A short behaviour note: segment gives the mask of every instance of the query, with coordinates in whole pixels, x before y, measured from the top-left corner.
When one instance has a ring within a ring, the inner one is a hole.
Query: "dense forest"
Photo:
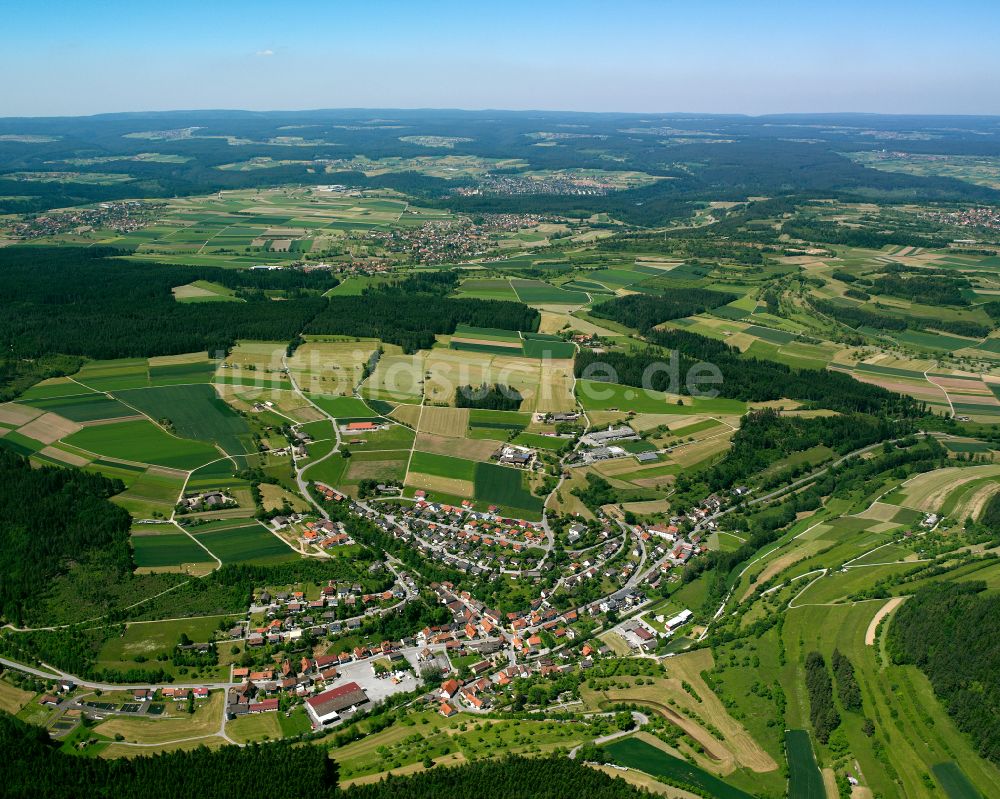
[[[0,315],[0,345],[15,358],[35,358],[56,353],[105,359],[152,356],[201,351],[213,353],[227,350],[239,338],[290,342],[327,303],[318,295],[275,302],[265,299],[247,302],[182,304],[175,301],[170,289],[197,279],[219,282],[232,288],[258,289],[275,287],[319,290],[336,284],[334,277],[321,273],[261,272],[129,262],[115,259],[116,251],[105,249],[18,247],[0,248],[0,304],[6,312]]]
[[[277,743],[244,747],[228,746],[215,750],[202,747],[189,751],[177,751],[150,757],[125,758],[109,761],[96,757],[76,757],[58,752],[45,730],[27,724],[5,713],[0,713],[0,745],[4,752],[2,772],[4,796],[23,799],[60,796],[78,799],[148,799],[232,799],[295,799],[337,796],[338,767],[324,748]]]
[[[777,409],[765,408],[747,413],[741,420],[739,429],[732,438],[732,445],[720,462],[709,469],[701,478],[712,491],[724,489],[753,476],[758,480],[764,478],[766,470],[784,457],[822,445],[841,455],[878,442],[904,435],[912,431],[912,425],[884,417],[853,413],[833,416],[807,417],[784,415]],[[804,462],[801,467],[806,472],[811,465]],[[789,476],[783,474],[779,482]]]
[[[59,752],[46,731],[0,712],[0,744],[4,752],[2,773],[5,795],[14,799],[61,796],[77,799],[147,799],[230,799],[235,796],[245,799],[343,799],[457,799],[568,799],[584,796],[594,799],[630,799],[644,795],[627,784],[560,755],[534,758],[510,757],[494,761],[481,761],[450,768],[440,766],[412,776],[390,776],[378,782],[343,790],[338,787],[338,765],[324,746],[294,746],[283,742],[243,747],[227,746],[214,750],[205,748],[109,761],[96,757],[76,757]]]
[[[7,450],[0,449],[0,555],[0,616],[19,624],[25,612],[25,607],[71,560],[79,562],[89,555],[97,556],[112,576],[131,573],[132,565],[128,536],[131,520],[126,510],[106,500],[125,487],[119,482],[78,470],[53,467],[32,468],[28,460]]]
[[[562,756],[554,755],[547,757],[509,757],[495,761],[485,760],[450,768],[437,767],[410,777],[389,777],[377,783],[352,787],[343,792],[344,799],[528,799],[630,799],[644,795],[623,780],[614,778]]]
[[[496,384],[491,385],[483,384],[477,387],[469,385],[459,386],[456,391],[455,400],[456,407],[493,410],[514,411],[519,410],[523,397],[516,389],[508,385]]]
[[[806,219],[787,220],[782,226],[782,232],[794,238],[813,242],[876,249],[889,245],[920,246],[927,247],[947,247],[951,242],[951,236],[920,235],[911,230],[899,231],[878,231],[865,228],[858,228]]]
[[[968,280],[960,277],[920,276],[901,277],[897,275],[885,275],[873,280],[872,287],[875,292],[904,298],[929,305],[968,306],[970,302],[961,291],[970,287]]]
[[[1000,708],[1000,682],[996,679],[1000,670],[1000,593],[986,590],[986,583],[979,581],[963,582],[938,582],[919,590],[898,609],[890,625],[885,644],[894,663],[914,664],[927,675],[936,693],[959,728],[970,736],[978,754],[1000,765],[1000,728],[996,723]]]
[[[401,346],[406,354],[433,346],[436,334],[452,334],[459,324],[509,330],[536,331],[540,320],[539,313],[521,302],[447,297],[458,281],[455,272],[442,271],[408,278],[400,281],[369,287],[359,296],[335,296],[330,298],[329,303],[308,325],[307,332],[372,337]]]
[[[609,319],[623,325],[645,331],[665,321],[691,316],[731,302],[738,297],[734,295],[708,289],[692,288],[677,288],[668,292],[653,295],[645,294],[633,294],[608,300],[594,306],[590,312],[593,316]]]
[[[722,397],[758,402],[785,398],[794,399],[842,412],[886,413],[907,417],[920,415],[923,411],[915,400],[854,379],[847,375],[823,369],[796,369],[777,362],[744,357],[734,347],[688,331],[674,330],[665,331],[651,330],[645,337],[656,346],[632,353],[613,351],[598,354],[585,350],[578,355],[575,362],[576,377],[602,379],[608,366],[612,370],[618,383],[672,393],[691,394],[700,387],[688,385],[685,376],[700,362],[713,364],[722,372],[722,383],[701,386],[701,390],[717,390]],[[648,375],[649,385],[643,385],[649,368],[669,361],[671,352],[677,352],[677,382],[673,381],[672,369],[651,369]]]

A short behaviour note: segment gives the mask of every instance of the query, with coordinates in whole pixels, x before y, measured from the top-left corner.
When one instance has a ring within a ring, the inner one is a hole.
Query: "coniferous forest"
[[[102,563],[120,575],[129,574],[133,566],[128,541],[131,520],[128,511],[106,500],[124,488],[120,482],[79,470],[53,467],[32,468],[28,460],[8,450],[0,449],[0,556],[0,615],[8,619],[21,619],[26,603],[40,592],[52,578],[62,571],[70,560],[79,561],[90,552],[99,553]]]
[[[379,338],[384,341],[400,345],[407,354],[433,346],[436,334],[453,334],[457,325],[529,331],[537,330],[540,317],[537,311],[519,302],[449,297],[445,295],[457,284],[457,276],[451,272],[415,276],[398,282],[368,288],[359,296],[331,296],[329,303],[308,325],[307,332]]]
[[[389,777],[379,782],[341,790],[338,786],[338,765],[324,746],[277,743],[210,750],[206,748],[112,761],[67,755],[57,751],[46,731],[0,712],[0,745],[5,753],[0,770],[5,796],[17,799],[70,795],[76,799],[148,799],[231,799],[234,795],[244,799],[332,799],[417,799],[524,799],[561,799],[584,796],[590,799],[629,799],[643,795],[631,786],[562,756],[532,758],[510,757],[497,761],[483,761],[450,768],[440,766],[413,776]]]
[[[914,664],[927,675],[936,693],[959,728],[968,734],[982,756],[1000,765],[1000,730],[995,722],[1000,708],[1000,681],[996,678],[1000,670],[1000,594],[986,591],[986,584],[980,581],[935,583],[918,591],[897,610],[888,632],[887,647],[894,662]]]

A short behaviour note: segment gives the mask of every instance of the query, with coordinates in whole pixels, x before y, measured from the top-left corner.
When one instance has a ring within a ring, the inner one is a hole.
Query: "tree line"
[[[646,331],[645,337],[652,346],[633,352],[611,351],[598,354],[588,350],[579,353],[575,362],[576,377],[586,377],[592,370],[598,374],[603,366],[612,368],[618,383],[683,394],[692,393],[684,378],[699,362],[714,364],[722,373],[723,381],[706,387],[719,391],[719,396],[751,402],[759,402],[785,398],[799,400],[815,406],[842,412],[882,413],[905,417],[920,416],[925,412],[916,400],[870,384],[861,383],[848,375],[824,369],[799,369],[772,361],[744,357],[737,349],[719,341],[684,330]],[[676,353],[677,373],[681,379],[674,385],[670,371],[650,369],[669,360],[671,353]]]
[[[646,331],[665,321],[691,316],[726,304],[737,299],[737,295],[701,288],[685,288],[681,287],[654,294],[634,294],[616,298],[599,303],[591,309],[590,315],[611,320],[623,325]]]
[[[814,308],[825,315],[851,328],[869,327],[879,330],[901,331],[910,328],[919,330],[931,328],[959,335],[974,337],[985,337],[992,328],[975,320],[959,319],[932,319],[927,317],[913,316],[903,317],[881,312],[871,307],[861,307],[851,304],[813,298],[810,301]]]
[[[996,643],[1000,638],[1000,593],[986,590],[986,583],[981,581],[937,582],[919,590],[896,611],[886,637],[887,650],[894,664],[914,664],[927,675],[937,695],[958,727],[969,736],[978,754],[1000,765],[1000,725],[997,718],[1000,705],[1000,682],[996,679],[1000,668],[1000,651]]]

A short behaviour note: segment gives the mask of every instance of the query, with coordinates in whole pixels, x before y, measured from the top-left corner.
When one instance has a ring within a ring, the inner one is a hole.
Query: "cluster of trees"
[[[228,350],[238,338],[285,341],[294,338],[327,303],[321,296],[311,296],[279,302],[262,299],[248,302],[183,304],[175,301],[170,289],[197,279],[256,288],[291,285],[334,285],[336,280],[328,276],[313,277],[285,275],[281,271],[259,272],[127,262],[112,257],[123,253],[101,248],[49,248],[17,246],[0,249],[0,269],[5,278],[0,284],[0,304],[6,311],[0,318],[0,344],[11,359],[36,358],[58,354],[110,359],[205,351],[211,354]]]
[[[11,350],[7,350],[0,361],[0,403],[14,399],[37,382],[50,378],[72,374],[79,370],[83,362],[81,357],[56,354],[47,354],[31,359],[18,358]]]
[[[991,496],[984,506],[977,523],[985,526],[991,533],[1000,533],[1000,493]]]
[[[964,336],[979,337],[987,335],[990,331],[990,327],[974,320],[958,319],[932,319],[927,317],[911,316],[903,317],[880,312],[871,308],[859,307],[852,304],[843,304],[828,300],[812,299],[812,305],[823,314],[851,328],[868,327],[883,330],[901,331],[908,328],[917,329],[931,328]]]
[[[847,711],[860,712],[862,708],[862,698],[860,688],[857,681],[853,665],[848,657],[835,648],[832,654],[831,663],[837,686],[838,696],[842,707]]]
[[[765,408],[750,412],[741,419],[740,428],[733,437],[732,445],[723,459],[704,474],[701,479],[713,492],[730,487],[737,482],[761,473],[781,459],[793,453],[806,451],[822,443],[841,455],[874,443],[906,434],[912,430],[912,424],[904,420],[895,421],[886,417],[854,413],[810,418],[784,415],[777,409]]]
[[[817,310],[839,322],[853,328],[858,328],[863,326],[883,330],[895,330],[900,331],[906,329],[907,325],[904,319],[857,306],[853,304],[839,303],[827,300],[813,299],[812,304]]]
[[[898,609],[889,628],[885,644],[894,663],[916,665],[927,675],[936,693],[959,728],[969,735],[981,756],[1000,764],[1000,727],[997,723],[997,709],[1000,705],[1000,684],[996,676],[1000,668],[1000,651],[996,644],[1000,634],[1000,593],[986,591],[986,583],[979,581],[963,582],[937,582],[919,590]]]
[[[587,483],[585,488],[580,487],[572,489],[572,493],[580,499],[586,507],[595,512],[603,505],[614,503],[618,501],[618,494],[614,487],[605,479],[595,472],[587,472],[586,477]]]
[[[848,375],[824,369],[797,369],[772,361],[743,357],[738,350],[724,343],[684,330],[650,330],[645,336],[654,346],[635,352],[612,351],[599,354],[586,350],[578,354],[575,363],[576,377],[588,376],[592,370],[599,374],[610,366],[618,382],[628,385],[686,394],[691,393],[685,378],[699,363],[715,364],[723,376],[722,383],[703,385],[701,390],[714,389],[723,397],[757,402],[788,398],[843,412],[883,413],[906,417],[922,415],[924,409],[914,399],[854,380]],[[669,364],[672,354],[676,354],[676,369],[656,369],[657,365]]]
[[[459,324],[513,330],[536,331],[541,315],[521,302],[447,297],[458,279],[455,273],[444,271],[410,277],[404,280],[368,287],[360,296],[334,296],[329,299],[329,304],[308,324],[307,332],[371,337],[399,345],[408,353],[433,346],[436,334],[452,334]]]
[[[593,307],[591,315],[612,320],[620,324],[646,331],[665,321],[691,316],[726,304],[736,299],[736,295],[702,288],[677,288],[661,294],[634,294],[605,301]]]
[[[507,385],[499,384],[489,385],[485,383],[477,387],[469,385],[459,386],[456,392],[455,401],[456,407],[494,410],[513,411],[519,410],[523,397],[516,389]]]
[[[125,488],[121,482],[78,470],[53,467],[32,468],[28,460],[0,447],[0,549],[0,616],[19,624],[23,619],[27,603],[45,589],[49,582],[67,569],[70,561],[78,562],[96,552],[111,578],[129,574],[133,567],[128,535],[131,520],[127,511],[107,500]]]
[[[688,260],[692,259],[717,261],[721,260],[739,263],[750,266],[763,264],[764,260],[760,249],[740,242],[720,240],[720,238],[695,235],[694,231],[686,229],[678,231],[671,231],[652,233],[644,232],[630,233],[606,239],[598,243],[597,250],[609,252],[636,252],[640,253],[663,252]],[[703,274],[707,275],[711,267],[702,267]]]
[[[872,287],[876,293],[902,297],[929,305],[968,306],[970,301],[962,294],[962,289],[970,287],[968,280],[960,277],[953,278],[925,275],[903,277],[893,274],[888,274],[873,280]]]
[[[805,658],[805,682],[810,701],[810,718],[817,740],[824,744],[828,743],[831,733],[839,726],[841,719],[834,700],[831,677],[827,669],[825,660],[820,652],[812,651]]]
[[[917,246],[936,248],[946,247],[952,242],[950,237],[919,233],[912,230],[880,231],[866,228],[859,228],[818,221],[814,219],[796,218],[785,222],[782,226],[782,232],[794,238],[814,242],[877,249],[890,245]]]

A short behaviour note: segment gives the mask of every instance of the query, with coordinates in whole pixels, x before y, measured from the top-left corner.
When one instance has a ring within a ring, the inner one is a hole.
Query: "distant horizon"
[[[692,113],[735,113],[756,116],[793,113],[847,113],[820,109],[854,109],[853,113],[949,116],[993,116],[1000,111],[1000,55],[993,38],[1000,27],[1000,4],[983,0],[959,0],[946,6],[931,0],[846,0],[805,4],[791,0],[766,0],[756,3],[719,0],[710,7],[657,0],[622,0],[612,8],[595,0],[506,1],[501,7],[476,6],[454,0],[431,0],[419,6],[399,0],[379,0],[366,4],[294,0],[279,7],[262,0],[175,1],[167,6],[109,0],[93,3],[48,0],[5,8],[5,46],[0,53],[0,69],[10,77],[0,104],[3,117],[60,117],[177,109],[387,108],[590,109],[595,113],[651,113],[649,107],[690,108]]]
[[[0,121],[16,120],[81,119],[108,117],[143,117],[196,114],[297,115],[356,112],[456,113],[471,114],[497,113],[502,114],[572,114],[603,116],[645,116],[691,118],[706,117],[759,119],[801,117],[806,118],[829,117],[852,117],[933,119],[937,118],[1000,119],[1000,113],[884,112],[841,110],[837,111],[778,111],[759,113],[751,113],[728,111],[689,111],[681,110],[665,111],[645,110],[641,111],[537,108],[418,106],[329,106],[323,107],[256,108],[240,107],[185,107],[154,109],[97,111],[91,113],[26,115],[20,114],[0,114]]]

